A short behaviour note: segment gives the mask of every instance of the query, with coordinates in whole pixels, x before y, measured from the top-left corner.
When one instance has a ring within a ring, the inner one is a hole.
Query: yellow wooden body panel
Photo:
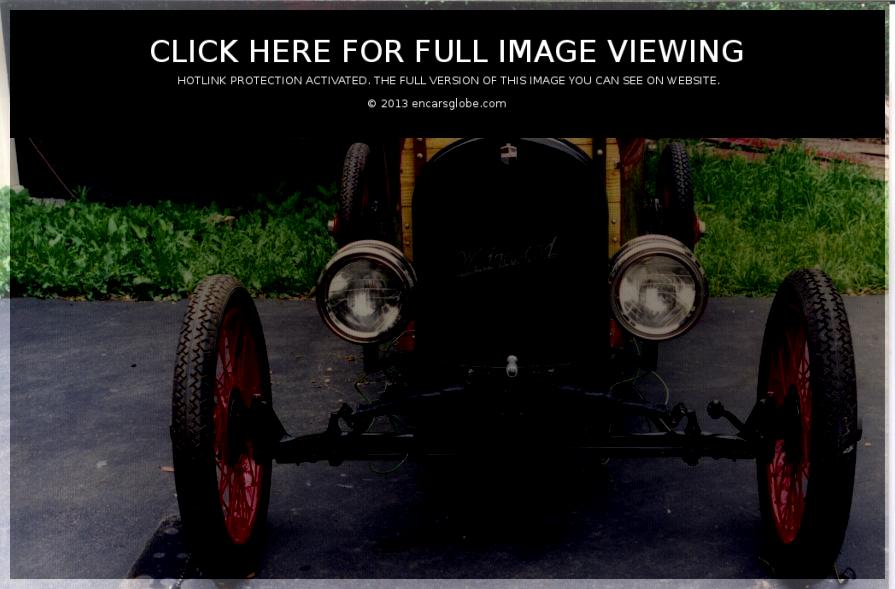
[[[566,140],[575,145],[584,152],[590,157],[593,157],[593,138],[566,138]]]
[[[403,138],[400,160],[400,192],[402,248],[405,255],[409,260],[413,260],[412,203],[416,177],[415,172],[419,160],[423,158],[422,151],[415,153],[413,138]],[[621,235],[621,188],[620,155],[617,139],[609,138],[606,141],[606,168],[605,172],[608,207],[608,253],[610,257],[619,250]],[[442,149],[461,138],[424,138],[425,161],[429,161]],[[593,157],[593,138],[567,138],[566,140],[575,145],[590,157]]]
[[[412,203],[415,184],[415,176],[413,142],[410,138],[403,138],[400,161],[400,191],[402,248],[407,259],[412,261],[413,257],[412,222]]]
[[[610,257],[616,253],[620,247],[621,231],[621,167],[619,146],[616,138],[607,138],[606,143],[605,172],[606,192],[608,204],[608,253]]]

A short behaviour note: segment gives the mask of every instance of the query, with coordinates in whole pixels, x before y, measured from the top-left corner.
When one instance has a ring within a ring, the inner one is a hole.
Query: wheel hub
[[[801,466],[803,456],[802,447],[802,428],[799,395],[794,384],[790,386],[781,409],[782,413],[783,444],[784,460],[795,467]]]
[[[247,452],[247,446],[246,441],[248,432],[247,427],[247,411],[242,400],[242,394],[238,388],[234,387],[231,391],[229,396],[227,432],[227,446],[225,454],[223,458],[228,465],[234,466],[241,456]]]

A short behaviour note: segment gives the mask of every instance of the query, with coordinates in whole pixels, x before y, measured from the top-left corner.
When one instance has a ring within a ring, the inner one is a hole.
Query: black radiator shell
[[[442,150],[424,166],[416,185],[413,201],[414,265],[420,278],[416,308],[416,351],[428,362],[465,367],[502,367],[510,354],[517,356],[521,372],[584,362],[604,362],[606,354],[607,328],[607,209],[602,158],[595,162],[572,144],[558,139],[480,138],[462,140]]]

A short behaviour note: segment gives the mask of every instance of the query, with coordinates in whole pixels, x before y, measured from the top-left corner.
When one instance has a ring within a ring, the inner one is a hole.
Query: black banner
[[[515,135],[784,136],[882,136],[884,132],[885,46],[884,11],[480,10],[361,11],[353,10],[45,11],[11,10],[10,37],[12,136],[48,136],[66,133],[121,133],[239,135],[337,134],[347,136],[367,134],[457,136],[507,132]]]

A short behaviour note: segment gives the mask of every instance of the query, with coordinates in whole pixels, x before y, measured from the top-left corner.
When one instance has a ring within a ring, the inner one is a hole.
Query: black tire
[[[698,239],[691,171],[688,155],[683,145],[679,143],[671,143],[664,148],[660,158],[656,187],[655,215],[656,221],[653,232],[667,235],[679,240],[692,250]]]
[[[764,543],[774,574],[781,577],[817,578],[829,576],[840,550],[848,522],[854,479],[858,424],[854,358],[850,329],[843,302],[828,276],[821,271],[803,269],[791,273],[780,286],[773,302],[765,331],[759,370],[758,399],[766,399],[773,415],[768,444],[757,460],[757,474]]]
[[[171,431],[176,489],[183,527],[192,552],[203,572],[209,575],[238,577],[253,572],[263,540],[271,481],[271,452],[258,451],[259,446],[238,417],[257,400],[271,401],[270,373],[262,328],[255,306],[247,290],[232,276],[216,275],[204,278],[192,295],[181,329],[174,376]],[[231,483],[226,486],[218,484],[225,479]]]
[[[354,143],[349,147],[344,160],[340,185],[339,214],[337,240],[340,246],[360,238],[364,230],[364,207],[369,198],[368,161],[370,157],[370,147],[364,143]]]

